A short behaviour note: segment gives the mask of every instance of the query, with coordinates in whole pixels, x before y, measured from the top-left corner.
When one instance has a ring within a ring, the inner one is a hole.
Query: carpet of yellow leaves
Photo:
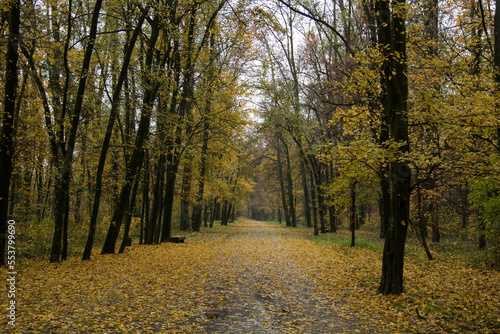
[[[379,251],[368,248],[352,248],[336,243],[315,242],[308,237],[310,230],[294,229],[247,220],[243,220],[231,226],[204,230],[199,234],[189,234],[185,244],[163,244],[155,246],[132,246],[122,255],[95,256],[90,262],[71,259],[61,264],[49,264],[41,260],[25,260],[19,265],[16,326],[13,333],[346,333],[350,332],[367,333],[500,333],[500,274],[495,271],[474,269],[457,260],[441,259],[430,262],[410,254],[406,260],[405,280],[406,293],[400,296],[384,296],[376,293],[381,267]],[[6,305],[2,298],[0,328],[7,328]],[[0,269],[0,275],[6,277],[6,269]],[[2,284],[2,297],[7,292]]]

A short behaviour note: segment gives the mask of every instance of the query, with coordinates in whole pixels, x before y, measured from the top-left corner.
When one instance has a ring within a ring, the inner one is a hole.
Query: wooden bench
[[[171,236],[169,242],[176,243],[184,243],[184,241],[186,237],[184,236],[173,236],[172,238]]]

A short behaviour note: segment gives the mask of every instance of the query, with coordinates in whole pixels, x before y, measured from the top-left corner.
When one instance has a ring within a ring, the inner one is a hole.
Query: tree
[[[65,224],[67,230],[67,223],[65,223],[65,212],[66,214],[69,198],[69,190],[73,160],[73,155],[75,148],[78,126],[83,105],[83,101],[93,49],[97,35],[97,31],[102,0],[96,0],[93,11],[88,44],[85,50],[75,103],[71,116],[71,125],[66,144],[64,161],[59,165],[57,184],[55,198],[55,212],[54,233],[50,261],[51,263],[60,261],[61,257],[65,258],[65,254],[61,254],[61,243],[63,235],[63,229]],[[71,0],[69,11],[71,12]]]
[[[386,89],[386,98],[383,111],[389,124],[389,138],[396,146],[396,158],[390,163],[391,210],[390,219],[384,246],[382,270],[382,276],[379,291],[384,294],[399,294],[403,292],[403,276],[404,254],[407,232],[410,216],[411,171],[408,162],[404,156],[409,150],[408,115],[408,86],[406,48],[406,4],[405,0],[392,1],[390,7],[388,2],[381,0],[378,5],[380,10],[379,23],[379,35],[382,39],[381,47],[390,50],[389,58],[384,60],[383,83]]]
[[[98,167],[95,178],[96,180],[94,200],[89,226],[89,231],[87,241],[82,259],[85,260],[90,259],[93,245],[100,203],[102,188],[102,179],[108,150],[115,121],[117,117],[119,105],[121,90],[126,78],[133,50],[138,36],[141,31],[143,23],[148,12],[145,9],[142,14],[131,38],[126,47],[126,52],[119,78],[113,93],[111,110],[108,121],[107,130],[103,142]]]
[[[153,106],[158,90],[158,83],[153,80],[152,75],[148,75],[145,80],[144,84],[145,90],[141,115],[132,153],[127,163],[125,180],[120,192],[117,205],[114,211],[102,250],[101,254],[115,254],[115,246],[125,213],[129,205],[129,199],[133,183],[142,165],[144,157],[144,148],[145,142],[149,135],[149,129]],[[151,34],[148,46],[148,51],[146,57],[146,66],[150,74],[153,66],[155,47],[160,34],[160,18],[159,13],[155,13],[152,21],[151,30]]]
[[[5,84],[3,110],[1,115],[2,125],[0,141],[0,173],[2,176],[0,179],[0,266],[5,265],[5,252],[7,236],[7,225],[10,193],[11,177],[13,169],[14,143],[14,120],[16,116],[16,109],[18,82],[18,50],[20,27],[20,1],[11,1],[9,4],[9,29],[6,59]]]

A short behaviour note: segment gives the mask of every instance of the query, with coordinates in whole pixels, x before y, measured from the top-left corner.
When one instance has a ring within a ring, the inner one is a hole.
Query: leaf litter
[[[71,259],[61,264],[49,264],[41,260],[24,260],[17,276],[16,323],[13,333],[272,333],[493,333],[500,332],[500,275],[497,271],[471,268],[456,260],[445,259],[429,262],[407,255],[405,266],[405,293],[400,296],[386,296],[376,293],[381,265],[379,251],[366,248],[351,248],[337,244],[317,243],[306,236],[309,230],[288,228],[249,220],[244,220],[225,228],[204,229],[202,234],[190,234],[184,244],[143,245],[130,247],[125,254],[97,256],[90,261]],[[0,327],[8,328],[6,315],[1,317]],[[2,298],[2,315],[6,309],[6,301]],[[0,271],[6,276],[5,267]]]

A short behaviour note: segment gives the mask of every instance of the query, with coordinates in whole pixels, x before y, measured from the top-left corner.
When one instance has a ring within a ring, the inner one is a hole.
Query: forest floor
[[[279,225],[243,219],[226,227],[206,228],[199,234],[189,234],[185,244],[164,244],[152,246],[133,246],[120,255],[95,256],[90,262],[74,258],[59,264],[48,264],[46,260],[24,260],[18,265],[15,328],[8,325],[5,311],[7,307],[5,284],[2,284],[0,331],[4,328],[13,333],[410,333],[500,333],[500,272],[488,269],[471,267],[459,259],[442,256],[434,261],[426,261],[419,252],[409,250],[405,267],[405,293],[400,296],[384,296],[376,292],[381,268],[381,251],[367,243],[360,242],[358,247],[352,248],[327,236],[311,237],[311,230],[287,228]],[[2,267],[0,274],[6,278],[7,271]]]

